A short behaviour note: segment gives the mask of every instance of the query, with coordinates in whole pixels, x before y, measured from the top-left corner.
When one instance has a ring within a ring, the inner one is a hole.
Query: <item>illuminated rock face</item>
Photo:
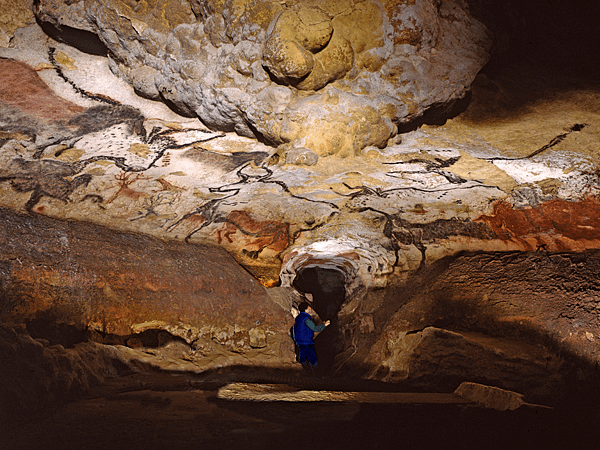
[[[470,16],[462,0],[338,1],[191,1],[136,2],[135,7],[127,2],[105,0],[74,3],[53,0],[36,3],[35,11],[38,18],[59,28],[65,26],[96,33],[107,48],[112,69],[131,84],[141,96],[169,101],[185,114],[196,115],[211,128],[259,138],[284,151],[299,148],[307,149],[319,156],[334,154],[354,156],[367,146],[385,147],[400,125],[413,121],[434,106],[450,114],[454,104],[465,96],[479,70],[486,63],[491,42],[485,27]],[[305,163],[306,159],[290,157],[287,162]]]
[[[151,330],[163,330],[180,339],[188,345],[189,358],[209,358],[203,364],[205,368],[215,364],[235,364],[236,354],[243,360],[250,357],[257,363],[271,364],[294,358],[287,333],[288,312],[271,300],[262,286],[246,272],[224,251],[218,247],[192,246],[176,242],[167,242],[129,233],[117,233],[90,224],[61,222],[41,216],[20,215],[3,208],[0,212],[1,231],[0,238],[0,280],[3,298],[0,314],[0,322],[14,326],[25,323],[32,334],[42,337],[57,337],[69,330],[80,337],[58,341],[67,346],[88,338],[101,342],[127,343],[130,338]]]
[[[370,296],[367,302],[352,302],[342,309],[339,318],[346,345],[337,360],[342,363],[339,372],[348,372],[390,381],[409,381],[412,385],[449,387],[460,383],[465,378],[517,390],[533,397],[551,397],[564,391],[574,364],[582,364],[580,382],[583,387],[596,378],[593,372],[598,359],[597,344],[600,331],[597,318],[598,290],[600,283],[596,275],[600,262],[600,251],[591,250],[579,253],[518,252],[498,253],[477,252],[447,258],[418,273],[404,284]]]

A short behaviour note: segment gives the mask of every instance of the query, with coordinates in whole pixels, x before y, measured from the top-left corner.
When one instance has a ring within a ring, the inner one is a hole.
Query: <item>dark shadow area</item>
[[[528,112],[528,106],[541,100],[562,96],[574,91],[592,90],[600,92],[600,58],[595,57],[600,51],[600,41],[597,37],[597,19],[600,15],[600,3],[583,0],[575,0],[567,4],[557,0],[534,0],[525,2],[520,0],[467,0],[470,13],[488,28],[493,43],[490,53],[490,59],[473,83],[471,89],[465,97],[447,105],[434,105],[422,115],[407,123],[397,124],[400,134],[412,131],[424,125],[444,125],[446,121],[460,115],[462,119],[476,123],[517,117]],[[572,127],[575,123],[565,123],[565,127]]]
[[[493,43],[490,60],[480,73],[485,76],[476,80],[473,86],[477,96],[488,95],[487,103],[500,103],[502,108],[490,110],[488,119],[515,116],[529,104],[539,100],[560,95],[573,90],[600,89],[600,58],[595,57],[600,51],[600,41],[597,37],[597,19],[600,15],[600,3],[583,0],[575,0],[567,4],[557,0],[534,0],[525,2],[518,0],[499,1],[495,0],[468,0],[470,12],[490,30]],[[478,119],[485,120],[486,116]]]
[[[48,345],[60,345],[66,348],[71,348],[77,344],[90,341],[108,345],[120,345],[132,348],[147,348],[152,349],[162,347],[168,344],[175,342],[190,346],[185,340],[164,330],[158,329],[149,329],[139,333],[127,335],[120,335],[79,327],[69,324],[62,323],[60,319],[56,317],[56,312],[49,310],[43,313],[38,313],[35,317],[24,322],[27,333],[34,339],[47,341]]]
[[[346,278],[344,272],[338,269],[334,269],[318,267],[308,267],[299,271],[293,283],[294,287],[299,291],[303,293],[311,293],[313,296],[313,308],[322,320],[333,320],[336,316],[345,300],[345,290]]]
[[[467,91],[466,95],[463,97],[454,101],[444,104],[434,105],[425,111],[425,113],[417,118],[406,123],[398,123],[397,125],[399,134],[413,131],[424,125],[443,126],[448,120],[452,119],[466,111],[470,104],[472,99],[472,95],[471,91]]]
[[[491,60],[486,69],[487,73],[491,74],[507,66],[515,68],[533,67],[571,74],[595,80],[600,68],[600,60],[590,56],[597,54],[600,49],[600,41],[597,37],[597,21],[600,16],[600,4],[584,0],[574,0],[567,3],[557,0],[533,0],[525,2],[518,0],[499,1],[495,0],[468,0],[471,13],[491,31],[494,42]]]
[[[575,0],[567,4],[558,0],[509,0],[505,1],[491,0],[467,0],[470,13],[487,27],[493,42],[488,63],[482,69],[473,86],[473,99],[470,92],[465,98],[448,105],[434,106],[423,115],[406,124],[398,124],[399,133],[411,132],[423,125],[443,125],[446,121],[464,112],[472,101],[482,98],[488,109],[486,116],[478,117],[487,110],[478,112],[476,122],[516,116],[531,103],[578,89],[600,89],[600,58],[594,56],[600,53],[600,40],[597,36],[597,22],[600,15],[600,3],[583,0]],[[489,103],[501,103],[502,108],[490,108]]]
[[[442,404],[374,404],[346,402],[316,402],[304,403],[236,401],[217,398],[218,389],[230,383],[283,384],[302,390],[369,392],[425,392],[406,382],[391,383],[348,377],[317,378],[304,376],[299,371],[253,366],[230,366],[193,373],[140,367],[140,372],[131,372],[125,368],[103,384],[39,409],[4,424],[4,431],[0,435],[0,447],[14,450],[38,448],[67,450],[71,449],[132,448],[157,449],[218,448],[255,449],[305,448],[308,441],[311,448],[384,449],[407,447],[444,449],[573,448],[575,443],[594,448],[600,411],[597,407],[599,379],[591,377],[584,360],[573,363],[568,382],[570,389],[563,400],[553,405],[555,410],[523,407],[513,411],[496,411],[473,406]],[[178,339],[161,330],[149,330],[134,336],[103,335],[103,339],[125,344],[134,337],[145,346],[156,346]],[[67,339],[56,335],[62,330],[51,330],[38,320],[27,326],[46,338]],[[430,270],[437,275],[446,272],[452,261],[448,259]],[[465,310],[455,311],[456,317],[463,317]],[[441,388],[440,392],[452,392]]]
[[[25,322],[26,330],[33,339],[43,339],[48,341],[52,345],[61,345],[66,348],[70,348],[79,343],[84,342],[88,339],[88,334],[87,330],[79,328],[73,325],[65,324],[56,321],[54,317],[50,316],[45,317],[43,314],[38,314],[36,317]]]
[[[315,339],[315,346],[322,371],[327,374],[333,366],[335,357],[343,348],[343,338],[340,333],[337,315],[345,300],[345,287],[346,279],[345,274],[341,270],[318,267],[309,267],[299,271],[294,281],[294,286],[299,292],[313,294],[313,308],[322,321],[331,320],[331,325],[321,332]]]
[[[452,449],[547,449],[572,446],[574,442],[591,444],[598,435],[598,431],[592,427],[592,420],[578,421],[555,411],[523,408],[515,411],[499,411],[470,407],[461,407],[446,405],[361,405],[361,409],[353,424],[361,430],[360,436],[365,444],[382,449],[403,448]]]
[[[59,28],[48,22],[43,22],[38,19],[38,23],[44,32],[53,39],[57,41],[71,46],[85,53],[98,56],[107,56],[108,52],[107,48],[97,35],[89,31],[78,29],[63,25]]]
[[[172,111],[181,116],[190,118],[195,117],[195,114],[188,109],[187,107],[183,106],[179,106],[169,99],[165,97],[161,94],[161,101],[171,109]],[[232,130],[225,130],[228,131],[234,131]],[[224,130],[218,130],[221,131],[226,131]]]
[[[234,370],[216,370],[197,375],[165,372],[125,374],[90,392],[84,397],[35,419],[9,425],[0,436],[0,446],[14,450],[39,448],[68,450],[75,449],[182,449],[197,448],[220,449],[383,449],[410,448],[436,449],[522,449],[595,448],[599,434],[597,427],[598,411],[581,410],[575,415],[572,411],[525,407],[510,411],[489,410],[474,405],[329,402],[260,402],[227,400],[217,397],[218,389],[232,382],[261,383],[261,377],[251,377],[253,369],[257,374],[261,368]],[[330,389],[336,386],[312,379],[311,384],[296,385],[305,389]],[[339,389],[360,390],[360,384],[338,385]],[[373,388],[381,389],[383,384],[372,384]]]
[[[586,95],[586,91],[596,93],[600,91],[600,77],[588,77],[579,72],[567,73],[550,69],[544,70],[534,67],[516,67],[508,65],[500,65],[497,69],[487,65],[482,70],[472,87],[473,95],[473,101],[460,117],[465,122],[481,123],[499,121],[507,119],[517,121],[519,117],[531,114],[531,107],[541,102],[565,100],[574,95]],[[564,129],[574,126],[575,122],[565,120]],[[565,130],[559,129],[557,134]]]

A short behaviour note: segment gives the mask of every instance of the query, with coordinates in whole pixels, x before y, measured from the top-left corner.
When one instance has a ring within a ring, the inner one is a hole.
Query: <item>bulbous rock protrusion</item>
[[[334,32],[332,22],[327,14],[315,8],[301,8],[297,10],[287,10],[278,15],[273,21],[268,31],[268,37],[265,43],[263,54],[263,65],[277,80],[284,84],[292,84],[302,90],[319,89],[334,80],[343,77],[352,66],[353,54],[351,46],[345,39],[333,38]]]
[[[289,31],[295,34],[296,40],[306,49],[314,53],[323,49],[328,43],[333,33],[333,27],[329,16],[323,12],[318,10],[307,8],[302,8],[296,12],[288,11],[281,14],[277,22],[280,30],[285,32]]]
[[[487,61],[492,42],[490,32],[471,15],[464,0],[356,0],[275,2],[271,0],[160,0],[134,2],[121,0],[74,2],[70,0],[37,0],[34,11],[39,21],[95,33],[107,49],[111,69],[132,85],[138,94],[174,105],[184,114],[197,116],[210,127],[223,131],[235,131],[244,136],[261,138],[273,147],[308,148],[320,157],[329,155],[356,156],[366,147],[384,148],[401,125],[407,127],[420,121],[428,111],[435,111],[443,120],[454,113],[453,105],[466,98],[473,79]]]
[[[327,47],[315,56],[315,61],[313,69],[308,76],[295,86],[302,90],[317,90],[322,88],[332,81],[343,78],[348,71],[352,68],[353,62],[353,51],[350,42],[336,33],[335,33]]]
[[[307,75],[312,71],[314,64],[312,54],[293,41],[286,39],[282,39],[278,36],[273,36],[266,42],[263,57],[263,65],[267,67],[270,73],[278,79],[285,82],[294,79],[298,80]]]

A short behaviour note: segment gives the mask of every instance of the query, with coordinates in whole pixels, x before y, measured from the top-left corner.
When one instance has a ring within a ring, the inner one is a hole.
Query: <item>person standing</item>
[[[298,306],[300,312],[296,318],[293,328],[293,337],[299,349],[298,361],[304,366],[307,361],[314,376],[315,368],[318,367],[317,358],[313,339],[315,332],[320,332],[330,325],[329,319],[321,325],[316,325],[313,320],[312,316],[316,313],[306,301],[302,301]]]

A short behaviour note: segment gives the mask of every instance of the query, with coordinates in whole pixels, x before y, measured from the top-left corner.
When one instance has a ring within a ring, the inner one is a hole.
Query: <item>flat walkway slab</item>
[[[225,400],[244,401],[279,402],[346,402],[369,403],[406,404],[469,404],[473,402],[453,393],[416,393],[394,392],[362,392],[322,390],[309,390],[296,388],[290,385],[279,384],[231,383],[218,390],[218,398]]]

